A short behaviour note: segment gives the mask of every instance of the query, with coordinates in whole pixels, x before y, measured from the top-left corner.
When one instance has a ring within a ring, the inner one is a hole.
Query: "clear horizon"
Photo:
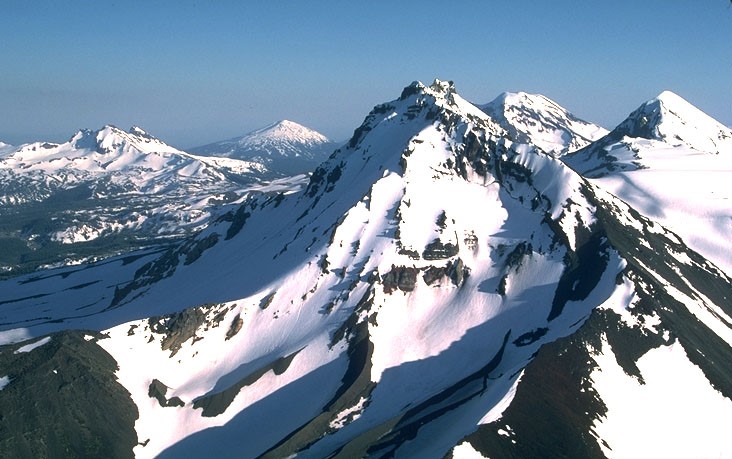
[[[725,125],[732,125],[732,91],[729,44],[732,40],[732,8],[727,0],[695,2],[684,0],[590,4],[563,0],[538,5],[531,2],[460,2],[449,6],[440,2],[374,2],[356,5],[327,1],[314,3],[274,2],[258,5],[229,1],[168,1],[103,3],[84,0],[24,2],[12,0],[3,5],[0,58],[6,70],[0,77],[0,140],[15,145],[32,141],[65,141],[80,128],[98,129],[109,123],[125,129],[136,124],[172,146],[188,148],[241,135],[284,118],[295,121],[337,140],[346,140],[374,105],[397,98],[402,88],[417,79],[429,84],[435,78],[454,81],[460,95],[482,105],[507,90],[544,94],[582,119],[612,128],[640,104],[666,90],[673,91]]]

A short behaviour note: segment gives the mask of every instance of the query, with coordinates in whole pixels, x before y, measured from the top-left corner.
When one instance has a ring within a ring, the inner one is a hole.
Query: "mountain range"
[[[395,100],[375,106],[350,139],[313,170],[302,188],[242,195],[220,207],[194,235],[166,247],[157,246],[87,264],[40,271],[0,281],[0,455],[17,457],[62,456],[69,450],[82,457],[544,457],[716,457],[730,454],[725,422],[732,417],[732,291],[730,253],[705,253],[704,243],[681,234],[682,221],[669,210],[695,207],[706,198],[713,203],[688,220],[713,243],[729,199],[727,133],[671,92],[651,100],[610,133],[581,121],[542,96],[503,96],[484,107],[462,99],[451,82],[436,80],[431,86],[414,81]],[[698,193],[665,198],[665,186],[679,180],[716,182]],[[85,147],[85,164],[92,164],[110,144]],[[212,171],[232,173],[234,166],[204,162]],[[700,157],[704,167],[684,167]],[[32,164],[30,154],[12,160]]]
[[[185,237],[204,227],[222,204],[240,201],[250,192],[295,189],[302,185],[305,176],[295,177],[278,169],[276,164],[256,158],[252,160],[197,156],[171,147],[138,127],[125,131],[113,126],[106,126],[99,130],[81,130],[63,144],[40,142],[0,149],[0,248],[0,269],[15,274],[45,265],[74,264]],[[293,150],[299,145],[294,131],[285,140]],[[282,151],[281,157],[295,156],[295,151]],[[267,137],[272,142],[277,137],[275,133]],[[301,145],[311,145],[308,137]]]

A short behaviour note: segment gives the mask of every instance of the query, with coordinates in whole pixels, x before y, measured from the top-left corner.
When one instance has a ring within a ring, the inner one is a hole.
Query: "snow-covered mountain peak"
[[[252,145],[250,144],[273,142],[297,142],[309,145],[321,144],[331,142],[328,138],[320,133],[295,122],[287,120],[282,120],[262,128],[251,132],[240,139],[238,143]]]
[[[677,94],[669,90],[663,90],[657,97],[651,100],[657,100],[663,103],[668,106],[682,106],[688,109],[697,109],[694,106]]]
[[[437,80],[429,87],[417,81],[406,87],[398,100],[376,106],[344,147],[336,151],[327,162],[316,168],[305,194],[319,202],[340,195],[367,195],[375,183],[391,182],[401,197],[397,210],[400,251],[409,259],[430,258],[435,247],[450,246],[449,251],[460,245],[456,234],[469,236],[480,231],[470,223],[472,194],[488,187],[497,192],[508,192],[510,196],[543,216],[547,214],[559,220],[567,218],[560,203],[582,199],[578,180],[555,160],[528,145],[511,142],[504,129],[485,113],[461,97],[450,83]],[[589,220],[578,216],[572,225],[581,220],[589,226]],[[453,217],[442,216],[446,209],[452,209]],[[377,206],[373,198],[369,198],[370,206]],[[393,208],[393,204],[383,204],[379,207]],[[569,244],[574,245],[573,234]]]
[[[165,153],[182,154],[184,153],[166,144],[140,128],[135,126],[126,131],[113,125],[106,125],[98,130],[82,129],[72,136],[66,145],[72,149],[80,151],[94,152],[107,155],[113,154],[134,153],[140,154],[151,153]]]
[[[96,182],[110,180],[128,191],[135,189],[149,191],[179,186],[181,181],[207,183],[223,178],[227,172],[246,174],[258,171],[259,165],[239,161],[197,157],[179,150],[152,136],[140,128],[134,127],[127,131],[112,125],[106,125],[97,130],[81,129],[66,142],[61,144],[42,142],[23,145],[8,152],[0,160],[0,170],[5,170],[12,176],[36,174],[40,183],[54,184],[52,188],[76,185],[87,182]],[[50,189],[39,195],[47,195]],[[39,177],[52,177],[47,180]]]
[[[212,156],[229,158],[258,163],[270,171],[271,175],[276,176],[294,175],[312,171],[316,166],[326,158],[335,147],[334,143],[321,133],[289,120],[282,120],[262,128],[252,131],[242,136],[190,149],[193,153],[204,156]]]
[[[713,153],[732,152],[732,131],[678,95],[670,91],[663,91],[660,95],[646,102],[628,116],[610,135],[616,141],[626,137],[638,138],[663,141],[673,146],[685,146],[702,152]]]
[[[305,147],[310,148],[330,143],[329,139],[321,133],[289,120],[282,120],[250,132],[242,136],[218,143],[213,145],[227,145],[239,150],[244,149],[250,150],[257,149],[265,151],[269,154],[275,153],[284,156],[292,155],[299,156],[299,149]]]
[[[107,125],[100,130],[96,132],[96,142],[99,148],[103,151],[109,152],[117,150],[122,147],[125,148],[132,148],[142,153],[170,153],[181,154],[182,152],[156,138],[140,128],[135,126],[126,131],[111,125]]]
[[[516,92],[502,92],[491,104],[499,103],[506,106],[520,106],[541,108],[544,107],[550,107],[555,110],[565,113],[567,112],[560,105],[543,95],[539,94],[532,94],[521,91]]]
[[[497,121],[502,127],[508,131],[514,141],[535,145],[548,153],[558,156],[580,149],[606,134],[607,130],[599,126],[577,118],[551,99],[539,94],[531,94],[523,92],[504,92],[491,102],[479,107]]]
[[[111,124],[97,130],[81,129],[62,144],[38,142],[0,151],[0,205],[6,214],[40,215],[34,226],[18,223],[23,238],[30,237],[47,257],[42,261],[61,262],[63,253],[69,253],[72,260],[82,258],[71,246],[78,242],[98,244],[102,256],[138,247],[139,241],[162,242],[172,237],[187,235],[202,227],[217,207],[240,198],[266,170],[260,165],[232,159],[199,157],[177,150],[137,127],[125,131]],[[3,261],[12,270],[38,266],[35,261],[27,263],[20,257],[10,259],[6,257]],[[43,205],[43,212],[34,211],[36,205]]]

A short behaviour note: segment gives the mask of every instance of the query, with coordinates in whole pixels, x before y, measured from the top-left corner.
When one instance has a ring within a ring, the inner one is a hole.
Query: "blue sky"
[[[477,103],[486,103],[505,90],[544,93],[580,117],[611,128],[644,101],[669,88],[725,124],[732,125],[732,3],[726,0],[504,1],[254,1],[149,1],[0,0],[0,140],[15,144],[35,140],[64,141],[80,128],[96,129],[108,123],[125,128],[135,124],[181,149],[236,136],[284,118],[299,122],[339,140],[348,138],[374,105],[393,99],[413,80],[451,79],[462,96]]]

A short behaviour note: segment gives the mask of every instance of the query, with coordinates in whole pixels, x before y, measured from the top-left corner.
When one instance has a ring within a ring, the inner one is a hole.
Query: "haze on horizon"
[[[188,0],[105,4],[86,0],[3,3],[0,57],[5,70],[0,75],[0,141],[16,144],[38,140],[64,141],[80,128],[97,129],[108,123],[127,128],[135,124],[173,145],[186,148],[237,136],[280,119],[290,119],[319,131],[336,140],[346,139],[374,105],[397,97],[402,88],[415,79],[429,83],[435,78],[454,80],[459,94],[477,103],[486,103],[505,91],[523,91],[547,95],[583,119],[611,128],[640,104],[668,88],[723,123],[732,126],[732,98],[729,44],[732,40],[732,7],[723,0],[579,3],[566,0],[538,3],[522,0],[508,3],[468,1],[455,4],[433,1],[411,2],[378,1],[355,5],[338,2],[269,2],[258,5],[232,1],[209,2]]]

